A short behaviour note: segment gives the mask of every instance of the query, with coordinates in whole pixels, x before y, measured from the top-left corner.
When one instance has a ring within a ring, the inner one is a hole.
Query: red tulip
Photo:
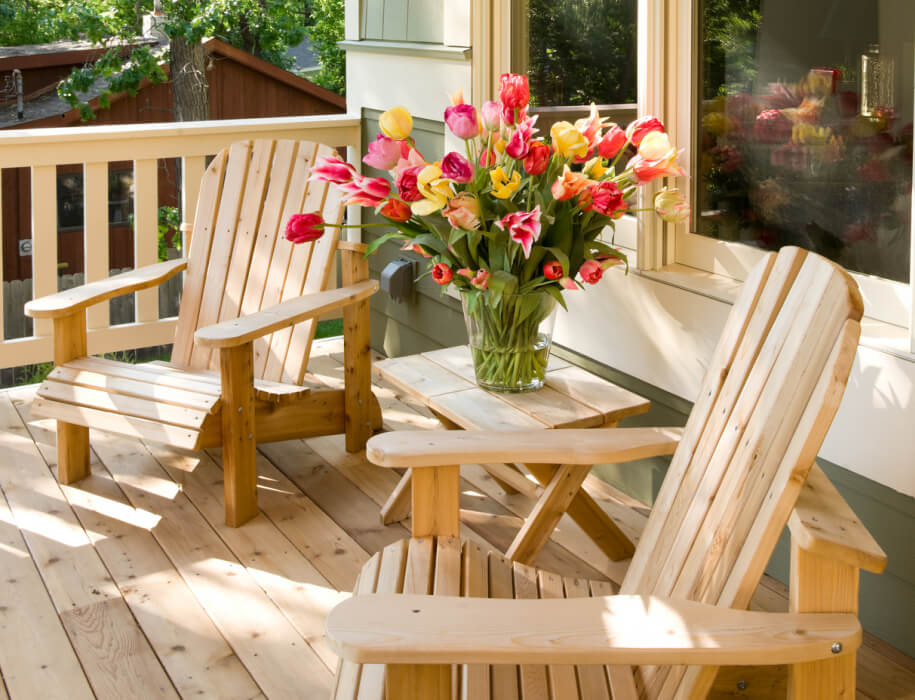
[[[432,269],[431,275],[434,281],[439,285],[444,286],[451,282],[453,278],[453,272],[450,266],[445,263],[441,262],[435,264]]]
[[[557,280],[563,277],[563,271],[561,263],[557,261],[549,261],[543,265],[543,273],[546,278],[550,280]]]
[[[530,175],[534,176],[542,174],[548,167],[551,155],[551,150],[549,145],[541,141],[535,141],[530,144],[529,150],[527,156],[523,162],[524,169]]]
[[[391,220],[399,222],[404,222],[410,219],[412,215],[410,207],[402,201],[392,198],[387,201],[381,209],[380,214]]]
[[[313,241],[318,239],[324,234],[324,221],[321,215],[316,212],[303,214],[295,214],[290,217],[285,230],[285,238],[294,244],[298,244]]]

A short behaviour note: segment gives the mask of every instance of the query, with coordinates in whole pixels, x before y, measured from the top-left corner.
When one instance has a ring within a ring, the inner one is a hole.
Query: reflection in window
[[[514,26],[521,39],[514,43],[513,70],[528,73],[531,89],[532,107],[586,105],[593,102],[599,105],[636,103],[636,0],[525,0],[515,19]]]
[[[83,230],[84,220],[83,172],[58,174],[57,181],[58,230],[62,232]],[[108,203],[109,225],[130,226],[133,209],[133,169],[110,169],[108,176]]]
[[[697,233],[721,239],[746,243],[768,249],[794,244],[819,252],[853,270],[902,281],[908,281],[912,184],[913,36],[915,3],[905,0],[864,3],[856,0],[706,0],[701,3],[699,153]]]

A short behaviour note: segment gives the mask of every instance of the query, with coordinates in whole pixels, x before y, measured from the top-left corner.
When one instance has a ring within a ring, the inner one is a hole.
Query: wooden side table
[[[544,387],[535,393],[496,393],[483,390],[475,382],[469,346],[459,346],[420,354],[384,360],[372,364],[374,372],[422,402],[450,429],[477,430],[501,430],[603,427],[615,427],[622,418],[649,411],[650,401],[551,355]],[[509,558],[527,564],[532,563],[549,538],[562,515],[567,512],[611,559],[618,560],[632,556],[635,547],[598,504],[581,487],[590,470],[589,466],[523,464],[524,468],[544,487],[544,492],[506,553]],[[407,470],[381,511],[383,523],[403,520],[410,512],[411,470]],[[482,465],[508,492],[515,492],[511,481],[527,478],[513,465]]]

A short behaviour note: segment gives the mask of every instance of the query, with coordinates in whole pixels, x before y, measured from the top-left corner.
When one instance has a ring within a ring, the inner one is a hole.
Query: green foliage
[[[756,72],[755,50],[757,35],[761,21],[760,0],[705,0],[702,4],[702,24],[704,31],[702,47],[702,59],[704,66],[703,99],[711,99],[719,95],[730,95],[751,91]]]
[[[337,42],[344,40],[344,0],[312,0],[311,14],[313,23],[309,29],[309,33],[321,62],[322,70],[311,79],[318,84],[341,95],[345,95],[345,52],[337,46]]]
[[[529,0],[529,58],[528,73],[531,85],[532,104],[544,106],[602,104],[622,104],[636,102],[636,0]]]
[[[21,386],[43,382],[54,368],[53,362],[44,362],[35,364],[27,365],[16,368],[14,386]]]
[[[179,211],[177,207],[164,206],[160,206],[158,210],[158,260],[161,262],[168,260],[168,250],[170,247],[180,251],[181,249],[181,238],[179,229],[180,223]]]

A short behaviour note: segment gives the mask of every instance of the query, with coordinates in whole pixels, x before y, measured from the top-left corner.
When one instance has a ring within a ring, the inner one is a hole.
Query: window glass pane
[[[80,230],[83,226],[83,177],[82,172],[75,173],[59,174],[57,178],[58,195],[57,199],[58,217],[58,230]]]
[[[122,225],[129,224],[133,211],[133,173],[132,169],[109,170],[108,186],[109,196],[109,225]]]
[[[532,106],[536,107],[577,105],[586,106],[593,102],[599,105],[636,103],[636,0],[527,0],[522,3],[513,24],[520,41],[514,42],[513,70],[527,73],[530,79]]]
[[[795,244],[831,257],[849,269],[908,282],[912,181],[913,35],[915,3],[910,0],[701,0],[700,5],[700,100],[698,120],[697,233],[771,249]]]

